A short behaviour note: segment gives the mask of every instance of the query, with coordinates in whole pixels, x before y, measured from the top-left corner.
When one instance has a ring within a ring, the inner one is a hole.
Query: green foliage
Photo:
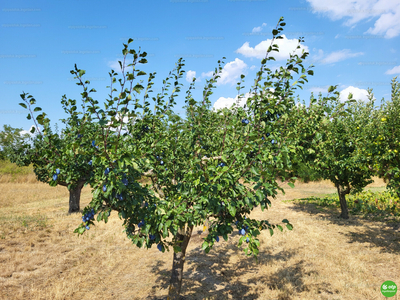
[[[32,165],[37,178],[41,182],[47,183],[52,186],[60,185],[68,187],[69,190],[73,190],[80,182],[89,183],[92,172],[93,165],[89,164],[98,148],[91,146],[92,141],[96,141],[98,134],[99,126],[96,124],[91,124],[90,120],[80,119],[77,116],[75,102],[71,100],[66,101],[65,94],[61,102],[66,113],[71,114],[72,117],[67,121],[61,120],[69,126],[60,135],[52,132],[49,119],[43,117],[47,114],[43,113],[34,120],[38,132],[32,139],[32,145],[27,145],[23,148],[15,149],[9,155],[10,161],[15,163],[19,166],[25,166]],[[36,101],[29,95],[26,100],[26,95],[24,92],[21,97],[27,104],[20,105],[29,109],[32,117],[32,106]],[[90,151],[82,151],[83,145],[90,146]],[[42,133],[36,121],[44,126]],[[56,169],[60,169],[60,174],[55,178]],[[36,106],[33,111],[41,111]]]
[[[118,80],[120,87],[119,93],[113,86],[117,81],[113,69],[110,73],[110,97],[101,109],[98,101],[88,96],[97,90],[87,88],[89,81],[83,82],[82,76],[87,72],[76,67],[71,72],[83,87],[82,98],[82,112],[77,111],[76,100],[67,99],[63,96],[62,103],[69,117],[63,122],[67,125],[61,137],[52,134],[49,120],[43,112],[36,119],[45,129],[35,140],[33,150],[28,151],[27,156],[34,165],[37,176],[53,186],[62,181],[70,185],[81,179],[93,186],[91,203],[83,210],[83,221],[74,233],[82,234],[94,224],[91,211],[97,214],[97,220],[107,222],[111,211],[115,210],[124,222],[125,232],[135,246],[150,248],[155,244],[162,253],[172,247],[175,252],[183,251],[189,241],[193,227],[207,223],[210,228],[201,248],[208,253],[221,235],[226,241],[235,228],[240,230],[239,247],[244,243],[246,255],[257,257],[259,250],[258,236],[267,229],[272,237],[274,229],[283,230],[281,225],[248,218],[251,211],[259,205],[263,211],[271,205],[270,199],[276,197],[278,190],[285,192],[276,182],[276,178],[289,179],[289,184],[293,184],[293,162],[301,164],[302,152],[307,153],[315,139],[321,139],[321,135],[315,132],[324,116],[331,108],[324,105],[318,106],[313,100],[313,110],[308,112],[296,109],[293,95],[294,85],[301,86],[306,80],[306,73],[313,76],[313,71],[304,68],[302,62],[309,54],[303,50],[301,56],[290,54],[286,67],[282,67],[274,73],[265,66],[271,51],[278,51],[278,46],[273,43],[285,24],[281,17],[266,56],[262,61],[251,94],[244,107],[233,107],[211,112],[209,97],[222,69],[220,60],[212,78],[207,81],[200,102],[193,99],[190,91],[195,83],[195,77],[186,94],[186,121],[173,112],[174,99],[180,91],[179,80],[183,75],[183,60],[179,59],[176,67],[164,82],[162,93],[152,98],[155,103],[153,112],[148,101],[155,73],[149,73],[147,88],[133,81],[146,73],[137,69],[137,63],[145,64],[147,53],[128,49],[131,39],[123,46],[124,62],[129,54],[133,55],[133,73],[125,72],[124,63],[120,62],[123,78]],[[37,101],[32,97],[22,93],[23,105],[31,111],[27,118],[34,117],[31,107]],[[151,178],[151,184],[143,186],[137,182],[142,177]],[[171,80],[175,83],[169,99],[164,99]],[[241,81],[237,84],[239,102],[243,94],[239,94],[245,76],[241,74]],[[301,69],[301,76],[290,86],[293,71],[298,74]],[[294,227],[285,219],[281,221],[290,231]],[[338,126],[337,140],[344,131],[344,126]],[[144,91],[142,106],[136,96]],[[261,83],[263,72],[267,72],[267,80]],[[306,119],[298,121],[306,113],[313,121]],[[143,109],[143,113],[136,112],[138,108]],[[124,123],[125,118],[131,122]],[[55,173],[58,168],[61,174]]]
[[[33,172],[33,167],[31,166],[19,167],[15,164],[5,160],[3,161],[0,160],[0,175],[10,175],[15,176],[32,174]]]
[[[346,199],[349,207],[349,212],[354,215],[361,215],[364,217],[372,217],[375,219],[400,221],[400,201],[397,195],[392,195],[389,191],[381,192],[373,192],[368,190],[352,195],[348,195]],[[315,197],[305,198],[299,200],[300,203],[314,203],[320,206],[340,207],[339,197],[337,195],[333,195],[322,198]]]
[[[394,77],[392,81],[392,93],[390,102],[383,99],[380,109],[376,111],[371,116],[370,121],[365,128],[362,141],[364,144],[364,154],[370,158],[370,163],[371,169],[375,170],[379,176],[384,178],[387,183],[387,188],[393,193],[400,195],[400,171],[399,167],[400,163],[400,103],[400,85]]]
[[[361,192],[365,186],[372,182],[371,177],[373,173],[368,166],[370,162],[368,158],[359,150],[363,146],[360,142],[362,138],[361,134],[356,127],[364,127],[370,121],[365,115],[370,112],[371,104],[373,107],[373,101],[368,105],[354,100],[350,100],[344,103],[339,102],[339,94],[335,97],[321,101],[316,105],[312,96],[310,107],[299,106],[296,113],[300,119],[313,120],[317,116],[316,122],[300,127],[302,136],[308,137],[313,130],[316,132],[312,141],[306,138],[307,150],[302,153],[303,158],[323,179],[327,179],[333,182],[338,189],[338,192],[346,194]],[[321,114],[323,105],[328,113],[325,115]],[[348,98],[351,99],[351,93]]]
[[[30,139],[30,135],[28,134],[21,135],[22,128],[14,128],[8,125],[3,125],[3,131],[0,131],[0,160],[6,160],[11,153],[15,149],[19,149],[24,148]]]
[[[128,73],[120,80],[121,92],[113,98],[112,94],[118,90],[112,87],[116,73],[112,70],[110,74],[111,94],[102,110],[98,105],[98,101],[89,97],[90,92],[81,78],[84,73],[76,67],[70,72],[75,75],[84,89],[83,107],[88,107],[83,117],[87,119],[94,115],[92,124],[97,124],[102,128],[98,131],[99,151],[95,153],[93,174],[91,184],[94,188],[92,203],[83,211],[87,213],[92,207],[99,215],[98,220],[106,220],[104,212],[115,210],[124,221],[125,231],[135,245],[150,248],[154,243],[168,250],[170,245],[176,248],[178,240],[167,241],[166,237],[171,233],[174,237],[182,227],[200,225],[207,221],[210,226],[209,234],[205,239],[203,247],[206,252],[212,248],[216,236],[228,237],[234,230],[234,222],[238,222],[237,229],[248,226],[249,242],[244,250],[249,255],[257,255],[259,229],[268,229],[272,234],[274,229],[283,227],[263,221],[244,219],[255,207],[268,208],[271,204],[269,197],[275,197],[280,189],[274,178],[279,174],[286,174],[290,164],[289,152],[295,150],[287,148],[281,138],[282,129],[286,128],[286,116],[294,104],[289,85],[281,82],[265,82],[261,94],[257,93],[262,72],[258,74],[254,96],[248,99],[247,104],[251,114],[241,108],[211,112],[208,97],[222,67],[216,70],[212,79],[207,81],[202,101],[196,102],[191,96],[190,87],[186,98],[187,122],[171,111],[174,102],[175,92],[179,92],[178,80],[184,74],[181,68],[184,64],[179,59],[174,77],[174,89],[168,101],[164,102],[169,79],[164,80],[163,92],[153,99],[155,103],[154,115],[148,107],[150,103],[146,101],[154,76],[150,74],[142,106],[137,98],[132,104],[133,88],[125,88],[126,83],[144,91],[144,86],[133,83],[135,76]],[[295,65],[302,66],[302,73],[306,72],[301,63],[301,59],[296,55],[287,62],[289,69],[299,72]],[[137,184],[137,179],[144,175],[152,179],[151,190]],[[124,44],[123,54],[132,53],[134,66],[138,57],[146,57],[145,52],[141,54],[127,49],[128,45]],[[288,70],[281,68],[280,76],[288,80],[293,78]],[[276,87],[272,99],[265,97],[268,86]],[[263,119],[269,109],[271,115],[279,112],[277,119]],[[83,224],[75,231],[81,234],[92,221]],[[111,139],[109,135],[110,128],[117,128],[117,134]],[[126,117],[135,121],[128,124],[120,122]],[[124,125],[128,131],[125,136],[119,134]],[[143,115],[136,113],[135,108],[144,109]],[[241,178],[251,187],[238,183]],[[106,167],[111,170],[105,175]],[[302,60],[309,53],[303,53]],[[286,227],[291,229],[292,225],[288,223]],[[130,103],[135,109],[129,110]],[[140,72],[135,65],[135,72]],[[83,152],[89,148],[82,147]]]

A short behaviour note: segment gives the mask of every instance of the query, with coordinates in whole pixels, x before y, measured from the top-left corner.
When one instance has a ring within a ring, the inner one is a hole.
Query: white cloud
[[[245,72],[247,68],[247,64],[246,64],[241,60],[237,58],[235,60],[228,63],[224,66],[220,74],[218,75],[221,77],[217,79],[216,85],[221,85],[231,83],[231,87],[232,86],[238,82],[241,74],[247,75]],[[202,77],[211,77],[213,76],[213,72],[209,71],[211,72],[206,73],[202,73]]]
[[[316,87],[308,89],[315,94],[318,95],[320,93],[327,93],[329,86],[326,86],[326,88]],[[314,96],[315,98],[315,95]]]
[[[121,131],[122,134],[128,131],[126,125],[130,123],[133,125],[136,122],[133,120],[130,121],[126,115],[124,118],[123,116],[122,123],[123,123]],[[110,130],[115,132],[120,129],[119,128],[114,128],[110,127]],[[117,118],[115,119],[120,120],[120,117],[118,116],[115,117]],[[107,124],[108,127],[111,123],[110,120]]]
[[[348,100],[348,97],[349,93],[352,93],[354,99],[358,101],[359,100],[364,101],[368,101],[368,91],[364,89],[360,89],[352,86],[350,86],[340,92],[340,95],[339,100],[342,102],[344,102]]]
[[[324,55],[324,51],[322,49],[318,49],[318,50],[315,48],[313,48],[313,51],[318,51],[318,53],[312,56],[312,62],[322,61],[320,60],[322,60]]]
[[[400,2],[391,0],[352,0],[354,1],[342,0],[329,1],[323,0],[307,0],[310,4],[313,10],[313,13],[319,13],[324,14],[334,21],[349,17],[343,24],[343,25],[354,28],[356,24],[365,19],[369,21],[373,18],[378,18],[375,22],[374,27],[370,27],[364,34],[372,34],[376,35],[380,34],[384,34],[386,39],[397,37],[400,33]]]
[[[202,72],[201,77],[212,77],[214,72],[212,71],[210,71],[206,73]]]
[[[364,89],[360,89],[356,87],[350,86],[349,85],[346,89],[344,85],[339,86],[343,88],[340,92],[339,101],[344,102],[348,100],[348,97],[349,93],[353,93],[353,99],[358,100],[364,101],[368,101],[368,91]],[[329,89],[330,85],[325,86],[327,87],[318,87],[307,89],[314,93],[314,97],[315,99],[317,94],[318,96],[320,92],[321,93],[323,98],[328,92],[328,87]],[[338,88],[334,91],[339,91]]]
[[[255,33],[255,32],[259,32],[263,29],[261,28],[264,27],[268,24],[264,23],[263,22],[262,26],[256,27],[252,29],[252,32]]]
[[[240,100],[237,104],[238,99],[238,95],[234,98],[229,98],[221,97],[215,102],[213,106],[213,110],[217,111],[219,109],[225,108],[229,108],[234,104],[238,106],[239,107],[244,107],[244,106],[247,102],[248,98],[254,95],[254,92],[247,92]],[[274,92],[273,88],[268,89],[272,92]],[[258,94],[259,96],[260,94],[261,90]],[[247,106],[245,110],[249,109],[247,108]]]
[[[191,83],[193,81],[193,77],[196,77],[196,72],[194,71],[189,70],[188,72],[187,70],[186,77],[186,81]],[[197,77],[196,80],[197,82]]]
[[[270,57],[273,56],[277,61],[282,60],[286,60],[290,57],[289,54],[293,54],[293,51],[296,50],[294,53],[300,56],[303,49],[308,53],[308,47],[301,44],[299,49],[296,49],[298,45],[298,39],[287,39],[283,33],[282,35],[283,39],[274,40],[273,44],[277,44],[279,48],[278,47],[279,52],[271,51],[268,56]],[[258,44],[253,48],[249,46],[249,42],[246,42],[237,50],[235,52],[243,55],[246,57],[254,57],[261,60],[261,59],[265,58],[268,49],[271,44],[272,39],[268,39],[263,41]]]
[[[312,57],[312,58],[314,62],[318,62],[322,64],[330,64],[345,60],[349,58],[356,57],[365,54],[362,52],[352,53],[351,50],[347,49],[339,50],[340,51],[335,51],[329,54],[324,57],[324,51],[320,49],[319,49],[317,54]]]
[[[391,74],[389,75],[394,74],[400,74],[400,65],[398,66],[397,66],[393,68],[392,69],[385,72],[385,74]]]
[[[21,136],[25,134],[28,134],[32,137],[38,133],[37,129],[33,134],[29,131],[33,128],[37,128],[33,125],[32,124],[28,131],[24,130],[23,130],[19,132]]]

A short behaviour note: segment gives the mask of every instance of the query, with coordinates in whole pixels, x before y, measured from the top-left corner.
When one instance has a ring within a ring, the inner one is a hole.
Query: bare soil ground
[[[273,223],[279,223],[286,218],[295,226],[293,230],[276,231],[272,238],[268,232],[263,232],[260,239],[261,245],[258,263],[252,258],[248,258],[241,249],[237,248],[238,232],[234,233],[226,243],[223,239],[207,255],[201,249],[202,238],[205,234],[200,227],[195,229],[187,254],[182,291],[183,299],[385,299],[380,292],[380,285],[387,280],[393,281],[400,287],[400,230],[386,223],[366,220],[352,215],[349,220],[338,219],[339,209],[321,208],[311,204],[298,204],[284,200],[331,194],[337,192],[330,182],[323,181],[318,183],[297,184],[293,189],[282,183],[287,195],[279,194],[278,199],[272,199],[272,206],[268,211],[254,210],[252,218],[266,219]],[[107,224],[99,223],[79,238],[73,231],[81,221],[81,214],[68,214],[68,190],[64,187],[53,187],[40,183],[0,183],[0,299],[162,299],[166,298],[172,263],[172,252],[161,253],[156,249],[140,249],[132,245],[123,232],[122,222],[114,211]],[[91,200],[90,187],[85,187],[82,194],[81,207],[85,207]],[[383,181],[377,179],[370,187],[375,189],[385,187]]]

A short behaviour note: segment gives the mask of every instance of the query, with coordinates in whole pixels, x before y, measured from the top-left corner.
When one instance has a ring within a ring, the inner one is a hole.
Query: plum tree
[[[94,143],[89,139],[78,149],[82,155],[92,162],[92,174],[88,180],[93,188],[91,203],[83,210],[84,216],[93,210],[97,215],[97,221],[107,221],[111,211],[115,210],[124,222],[125,232],[135,246],[150,248],[154,245],[162,252],[173,248],[173,264],[168,299],[178,299],[180,293],[186,252],[194,227],[207,223],[209,227],[208,234],[204,239],[202,248],[207,254],[221,235],[226,241],[236,226],[244,235],[239,236],[238,247],[246,241],[245,254],[256,258],[259,251],[259,236],[263,230],[268,230],[272,236],[274,229],[284,230],[280,224],[270,224],[268,220],[258,220],[250,218],[251,211],[259,205],[263,211],[271,205],[270,198],[277,197],[277,190],[284,191],[275,180],[276,174],[285,173],[290,167],[290,153],[295,152],[298,138],[294,134],[297,124],[292,128],[287,125],[294,102],[289,82],[293,77],[290,72],[298,73],[301,66],[300,83],[304,84],[306,74],[313,75],[312,70],[306,70],[301,63],[309,54],[303,50],[301,56],[291,54],[286,67],[272,74],[271,70],[265,67],[266,61],[275,59],[267,55],[272,51],[279,51],[273,40],[282,38],[279,34],[285,25],[282,16],[273,32],[273,39],[257,75],[252,96],[247,99],[245,107],[239,107],[234,110],[225,108],[216,112],[210,110],[211,103],[208,99],[223,67],[216,68],[212,79],[207,81],[202,100],[196,102],[189,91],[194,87],[195,77],[187,92],[186,102],[187,121],[172,111],[176,95],[180,90],[178,79],[184,74],[182,59],[178,59],[173,90],[168,101],[164,100],[166,87],[171,75],[165,80],[161,95],[153,98],[155,104],[154,113],[148,108],[150,104],[147,100],[155,75],[150,73],[142,105],[136,97],[145,88],[140,84],[132,83],[137,77],[147,74],[137,69],[136,63],[147,64],[146,53],[127,48],[133,40],[129,39],[122,51],[125,59],[120,63],[123,78],[119,80],[121,88],[119,92],[112,86],[116,81],[114,69],[110,74],[110,97],[101,109],[98,101],[88,96],[96,90],[88,90],[89,81],[81,81],[85,71],[76,67],[71,72],[83,87],[82,99],[85,109],[82,119],[89,125],[79,132],[84,138],[90,128],[98,128]],[[67,122],[66,132],[78,133],[79,123],[73,122],[76,112],[72,110]],[[94,221],[88,217],[74,232],[82,235]],[[62,148],[65,153],[71,153],[81,143],[76,140]],[[128,54],[133,54],[133,62],[127,66],[133,68],[133,73],[125,72],[125,61]],[[142,185],[137,182],[142,176],[150,178],[151,184]],[[264,119],[268,112],[280,114],[273,121]],[[270,86],[275,86],[273,98],[265,96]],[[268,80],[261,86],[263,72],[268,71]],[[54,166],[59,168],[63,174],[63,162],[59,159]],[[245,75],[241,76],[237,89],[239,94]],[[285,218],[282,222],[291,231],[292,225]],[[287,130],[286,139],[281,138],[283,129]],[[288,180],[292,187],[295,177]],[[115,129],[115,135],[110,135],[110,129]],[[123,126],[128,130],[121,134]],[[141,115],[137,108],[144,109]],[[49,120],[42,123],[47,127]],[[125,123],[126,119],[135,121]]]
[[[69,208],[68,213],[80,212],[80,201],[81,191],[84,185],[89,183],[93,167],[91,160],[97,149],[91,147],[89,151],[82,152],[82,148],[90,144],[96,137],[100,126],[96,123],[92,124],[90,121],[78,118],[79,114],[76,111],[76,100],[66,100],[65,94],[61,102],[65,111],[72,116],[67,120],[61,120],[65,123],[69,122],[67,128],[62,131],[61,135],[52,132],[50,122],[45,113],[38,115],[36,119],[34,117],[35,127],[32,128],[31,133],[37,132],[36,136],[32,139],[32,145],[24,143],[24,147],[13,148],[8,157],[13,162],[20,166],[26,166],[32,164],[35,173],[38,180],[53,186],[59,185],[67,187],[69,191]],[[21,96],[25,103],[20,103],[21,106],[29,110],[28,119],[32,118],[34,112],[38,112],[42,110],[40,107],[32,108],[36,101],[31,95],[24,93]],[[39,128],[38,124],[45,126],[42,133]]]

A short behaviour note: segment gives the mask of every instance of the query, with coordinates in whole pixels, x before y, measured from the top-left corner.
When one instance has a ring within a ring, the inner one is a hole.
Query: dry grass
[[[255,210],[251,217],[269,220],[273,223],[279,223],[286,217],[294,226],[293,231],[276,232],[272,237],[266,232],[262,234],[259,261],[246,257],[242,250],[237,248],[238,233],[234,233],[227,243],[222,239],[208,255],[201,251],[201,228],[197,228],[189,245],[185,268],[182,294],[188,299],[381,299],[380,284],[389,279],[400,285],[400,232],[389,228],[385,223],[368,221],[353,215],[348,221],[337,219],[340,210],[321,209],[311,204],[286,203],[282,200],[330,194],[335,192],[333,185],[328,182],[299,184],[293,189],[284,184],[287,193],[273,200],[271,209],[267,211]],[[133,247],[123,232],[122,221],[113,212],[108,223],[100,222],[79,238],[73,231],[81,221],[81,214],[68,215],[68,193],[65,187],[52,187],[39,183],[1,183],[0,205],[2,213],[0,219],[0,299],[160,299],[166,296],[172,261],[172,252],[161,253],[156,248],[148,250]],[[90,187],[85,187],[82,194],[81,208],[90,202]],[[377,180],[371,187],[378,188],[384,186],[383,180]]]

